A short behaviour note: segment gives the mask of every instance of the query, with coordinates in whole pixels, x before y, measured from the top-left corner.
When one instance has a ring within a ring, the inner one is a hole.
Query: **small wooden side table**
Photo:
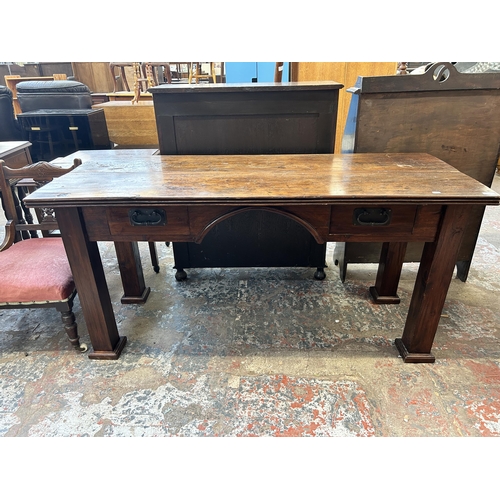
[[[19,168],[31,164],[32,160],[30,151],[31,143],[27,141],[8,141],[4,142],[0,142],[0,159],[5,161],[6,164],[11,168]]]

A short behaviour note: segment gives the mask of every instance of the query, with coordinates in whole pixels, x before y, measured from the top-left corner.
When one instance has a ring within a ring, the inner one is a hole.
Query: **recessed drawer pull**
[[[166,215],[165,210],[156,208],[156,209],[137,208],[129,210],[129,217],[130,221],[133,226],[162,226],[166,225]]]
[[[391,210],[382,208],[359,208],[354,210],[353,219],[353,224],[359,226],[385,226],[389,224],[391,219]]]

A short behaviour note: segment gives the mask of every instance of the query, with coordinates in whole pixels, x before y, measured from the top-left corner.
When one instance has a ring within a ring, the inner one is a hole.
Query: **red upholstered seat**
[[[35,238],[21,241],[17,243],[0,253],[0,303],[40,303],[66,300],[75,289],[74,282],[62,240],[59,236],[50,238]]]

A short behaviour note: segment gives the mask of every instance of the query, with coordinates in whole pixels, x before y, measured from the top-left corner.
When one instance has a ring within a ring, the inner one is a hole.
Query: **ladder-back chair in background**
[[[216,83],[215,63],[209,62],[209,73],[202,73],[201,66],[202,62],[191,62],[190,64],[189,71],[188,82],[190,85],[194,79],[194,83],[198,83],[200,79],[201,80],[207,79],[210,83],[210,78],[212,79],[212,83]]]
[[[164,62],[142,62],[141,66],[143,78],[148,79],[149,74],[154,86],[160,85],[165,83],[172,84],[172,75],[170,65],[170,63]]]

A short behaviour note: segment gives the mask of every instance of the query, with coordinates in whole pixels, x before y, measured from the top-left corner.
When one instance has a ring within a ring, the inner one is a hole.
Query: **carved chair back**
[[[45,162],[40,162],[20,168],[13,169],[8,167],[4,161],[0,160],[0,188],[6,219],[14,223],[7,224],[14,242],[22,240],[39,237],[39,230],[43,236],[52,236],[58,228],[54,212],[51,208],[47,208],[35,211],[38,223],[34,222],[33,215],[24,203],[24,198],[28,193],[69,172],[81,164],[81,160],[75,159],[73,165],[67,168],[61,167]]]

